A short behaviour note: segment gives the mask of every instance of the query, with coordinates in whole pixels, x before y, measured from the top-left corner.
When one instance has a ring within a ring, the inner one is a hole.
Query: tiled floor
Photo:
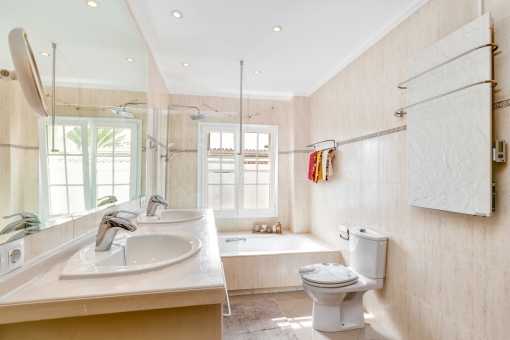
[[[370,314],[364,315],[368,326],[363,329],[354,330],[335,333],[320,332],[312,329],[312,301],[304,291],[295,291],[291,292],[266,294],[247,295],[230,297],[231,303],[247,300],[273,298],[277,301],[293,328],[296,334],[300,340],[325,340],[329,339],[334,340],[391,340],[395,339],[392,335],[385,330],[379,323],[370,318]]]

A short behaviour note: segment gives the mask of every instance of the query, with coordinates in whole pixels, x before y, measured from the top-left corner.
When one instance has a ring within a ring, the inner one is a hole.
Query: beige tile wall
[[[174,208],[197,208],[197,158],[198,126],[196,121],[192,121],[189,116],[197,112],[188,110],[180,113],[171,113],[169,141],[176,144],[171,148],[175,149],[183,147],[194,152],[183,152],[175,156],[169,166],[169,198],[170,206]],[[293,150],[293,115],[291,102],[280,100],[243,99],[243,124],[265,124],[278,126],[278,147],[280,152]],[[216,224],[219,231],[251,230],[256,223],[272,225],[280,221],[285,229],[291,229],[292,200],[291,199],[293,156],[289,154],[279,154],[278,159],[278,165],[279,169],[278,180],[279,200],[278,205],[278,217],[272,218],[226,219],[216,219]],[[199,107],[203,111],[209,111],[207,122],[235,123],[239,124],[239,99],[235,98],[182,95],[170,95],[170,103],[175,104],[186,105]],[[162,124],[159,132],[160,136],[166,135],[166,125]],[[164,172],[164,161],[160,167]],[[166,124],[166,116],[163,120]]]
[[[303,230],[308,226],[314,235],[340,249],[348,265],[349,261],[348,244],[337,236],[337,225],[369,227],[388,236],[387,273],[384,288],[365,295],[365,306],[383,326],[401,339],[510,339],[510,293],[507,282],[510,277],[510,256],[507,251],[510,237],[510,171],[507,163],[494,164],[494,178],[498,186],[496,213],[488,218],[476,217],[412,207],[406,203],[406,130],[391,134],[340,146],[337,152],[335,176],[327,183],[312,184],[306,181],[308,154],[294,154],[294,206],[306,221]],[[307,143],[325,139],[345,140],[405,125],[407,120],[393,117],[393,110],[405,105],[406,91],[397,89],[396,84],[406,79],[406,59],[478,17],[476,0],[430,0],[422,7],[303,102],[305,125],[295,115],[294,149],[303,149]],[[495,79],[500,82],[494,93],[494,102],[510,99],[510,5],[507,0],[484,0],[484,10],[490,11],[494,20],[495,42],[500,45],[500,52],[495,57]],[[494,139],[510,140],[510,107],[494,110]]]

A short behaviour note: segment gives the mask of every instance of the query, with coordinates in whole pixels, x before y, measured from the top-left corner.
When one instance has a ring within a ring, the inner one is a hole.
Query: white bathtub
[[[234,295],[262,293],[302,289],[298,272],[300,267],[310,264],[328,262],[343,263],[343,259],[339,250],[321,241],[310,234],[294,234],[286,231],[283,235],[268,234],[256,234],[244,232],[236,234],[219,233],[219,246],[229,292]]]
[[[295,234],[291,233],[279,234],[271,234],[267,235],[240,233],[241,234],[223,235],[219,235],[219,248],[221,256],[231,254],[244,255],[288,253],[326,251],[333,250],[332,248],[308,234]]]

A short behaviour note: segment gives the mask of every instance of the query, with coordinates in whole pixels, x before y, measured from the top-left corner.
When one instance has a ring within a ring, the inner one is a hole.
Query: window
[[[243,125],[243,155],[239,155],[239,125],[235,124],[213,123],[199,123],[198,178],[198,207],[214,209],[216,217],[276,217],[278,213],[277,181],[278,131],[277,126],[265,125]]]
[[[56,152],[52,151],[52,130],[50,118],[39,120],[40,156],[40,170],[41,194],[44,199],[40,199],[40,214],[45,218],[87,210],[97,207],[98,199],[113,194],[120,202],[129,200],[140,193],[141,135],[141,120],[122,121],[114,119],[94,118],[78,118],[56,117],[55,134],[55,146]]]

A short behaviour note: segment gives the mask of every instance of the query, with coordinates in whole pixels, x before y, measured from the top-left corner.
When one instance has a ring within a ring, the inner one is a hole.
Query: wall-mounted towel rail
[[[399,89],[407,89],[407,87],[403,86],[401,86],[423,75],[449,63],[461,57],[479,49],[487,47],[493,47],[492,52],[494,52],[498,49],[499,45],[491,43],[487,44],[481,45],[463,53],[440,64],[432,68],[413,77],[397,85]]]
[[[401,118],[404,114],[408,114],[404,110],[414,106],[434,100],[448,95],[465,89],[474,86],[489,83],[491,83],[493,88],[494,87],[498,84],[495,80],[486,80],[480,82],[474,83],[446,93],[428,99],[399,109],[395,111],[394,115]]]
[[[337,145],[335,140],[324,140],[319,142],[316,142],[306,146],[309,147],[313,147],[315,151],[329,149],[333,149],[335,152],[336,148],[336,144]],[[329,143],[329,144],[318,146],[320,147],[316,146],[323,143]]]

